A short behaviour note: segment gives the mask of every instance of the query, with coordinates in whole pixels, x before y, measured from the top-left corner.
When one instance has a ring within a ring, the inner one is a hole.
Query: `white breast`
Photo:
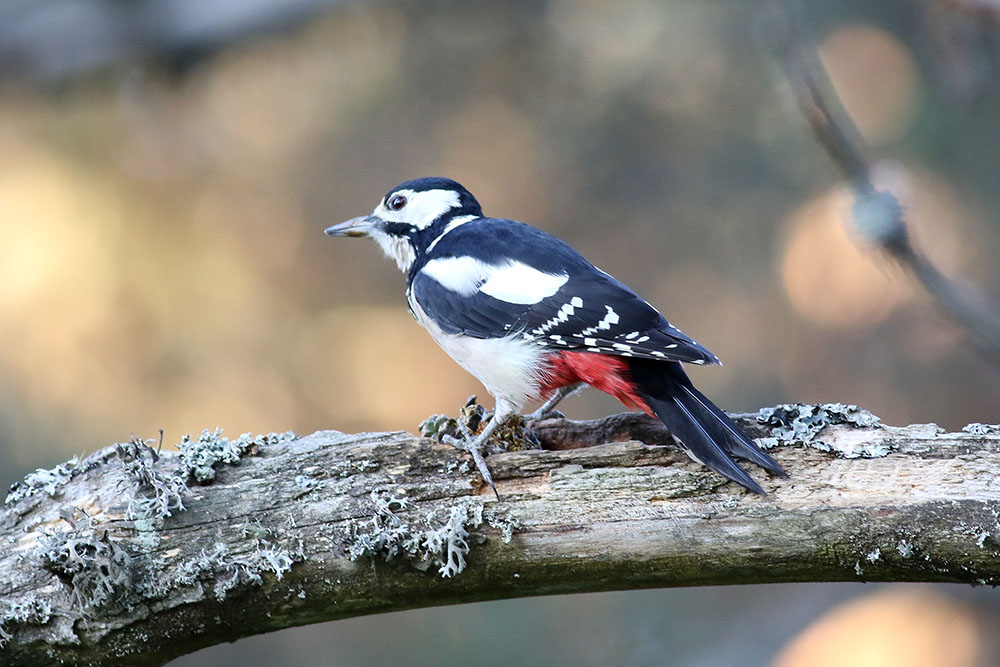
[[[499,401],[505,401],[519,413],[528,402],[539,398],[543,349],[519,335],[513,335],[502,338],[480,339],[446,333],[431,320],[409,292],[407,298],[415,318],[451,358],[481,382],[490,394]]]

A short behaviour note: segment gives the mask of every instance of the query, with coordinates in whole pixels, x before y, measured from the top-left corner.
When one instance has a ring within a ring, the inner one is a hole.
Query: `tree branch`
[[[469,468],[468,454],[403,432],[348,435],[329,430],[298,439],[286,435],[227,440],[215,433],[181,443],[181,453],[156,451],[135,440],[30,476],[13,488],[0,515],[0,662],[6,665],[77,664],[154,664],[211,644],[296,625],[415,607],[544,594],[687,585],[840,580],[1000,582],[1000,528],[997,509],[1000,429],[973,425],[961,433],[944,433],[933,425],[888,428],[858,409],[835,406],[782,406],[738,418],[791,473],[791,478],[763,480],[770,496],[759,498],[707,471],[672,448],[642,444],[631,438],[664,441],[667,435],[642,415],[619,415],[591,423],[552,419],[533,424],[543,445],[567,447],[596,440],[625,440],[591,447],[495,453],[489,460],[503,501],[497,502]]]

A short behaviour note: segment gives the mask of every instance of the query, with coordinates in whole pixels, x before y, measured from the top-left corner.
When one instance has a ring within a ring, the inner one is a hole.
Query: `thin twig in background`
[[[891,192],[878,189],[872,181],[870,164],[864,154],[864,142],[852,119],[843,107],[830,82],[812,41],[803,35],[803,29],[794,20],[787,9],[777,5],[769,18],[768,38],[788,79],[797,102],[816,138],[850,184],[855,198],[852,211],[855,228],[864,239],[882,249],[911,272],[942,308],[974,337],[995,359],[1000,360],[1000,319],[985,299],[971,287],[947,277],[915,246],[908,231],[902,207]]]

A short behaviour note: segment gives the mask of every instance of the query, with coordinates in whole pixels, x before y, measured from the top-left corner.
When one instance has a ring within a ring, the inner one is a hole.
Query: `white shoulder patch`
[[[496,270],[496,267],[483,263],[477,259],[467,256],[460,257],[448,257],[429,260],[420,271],[446,288],[465,296],[469,296],[475,293],[484,282],[486,282],[491,272]]]
[[[519,262],[509,262],[501,266],[491,265],[469,256],[432,259],[421,269],[422,273],[432,278],[446,288],[465,296],[471,296],[478,291],[508,303],[519,304],[534,304],[556,293],[568,280],[568,275],[553,275]]]
[[[557,275],[546,273],[520,262],[510,262],[500,267],[495,267],[479,290],[501,301],[517,304],[534,304],[555,294],[568,280],[568,274]]]

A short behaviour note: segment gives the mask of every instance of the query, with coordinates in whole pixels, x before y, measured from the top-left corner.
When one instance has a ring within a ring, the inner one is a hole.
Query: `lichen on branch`
[[[735,419],[754,438],[774,438],[770,452],[792,476],[764,480],[769,496],[757,498],[705,469],[671,446],[663,426],[643,415],[627,414],[586,422],[552,418],[526,424],[545,448],[492,453],[489,460],[502,500],[496,501],[468,465],[468,455],[432,439],[403,433],[346,434],[329,430],[301,438],[274,435],[227,440],[215,430],[181,442],[181,452],[164,451],[136,439],[33,475],[15,486],[0,512],[0,659],[3,665],[155,663],[210,644],[292,625],[420,606],[527,595],[646,587],[782,581],[942,581],[1000,584],[1000,519],[995,505],[1000,489],[1000,428],[975,423],[959,433],[945,433],[932,424],[895,428],[850,405],[780,405]]]

